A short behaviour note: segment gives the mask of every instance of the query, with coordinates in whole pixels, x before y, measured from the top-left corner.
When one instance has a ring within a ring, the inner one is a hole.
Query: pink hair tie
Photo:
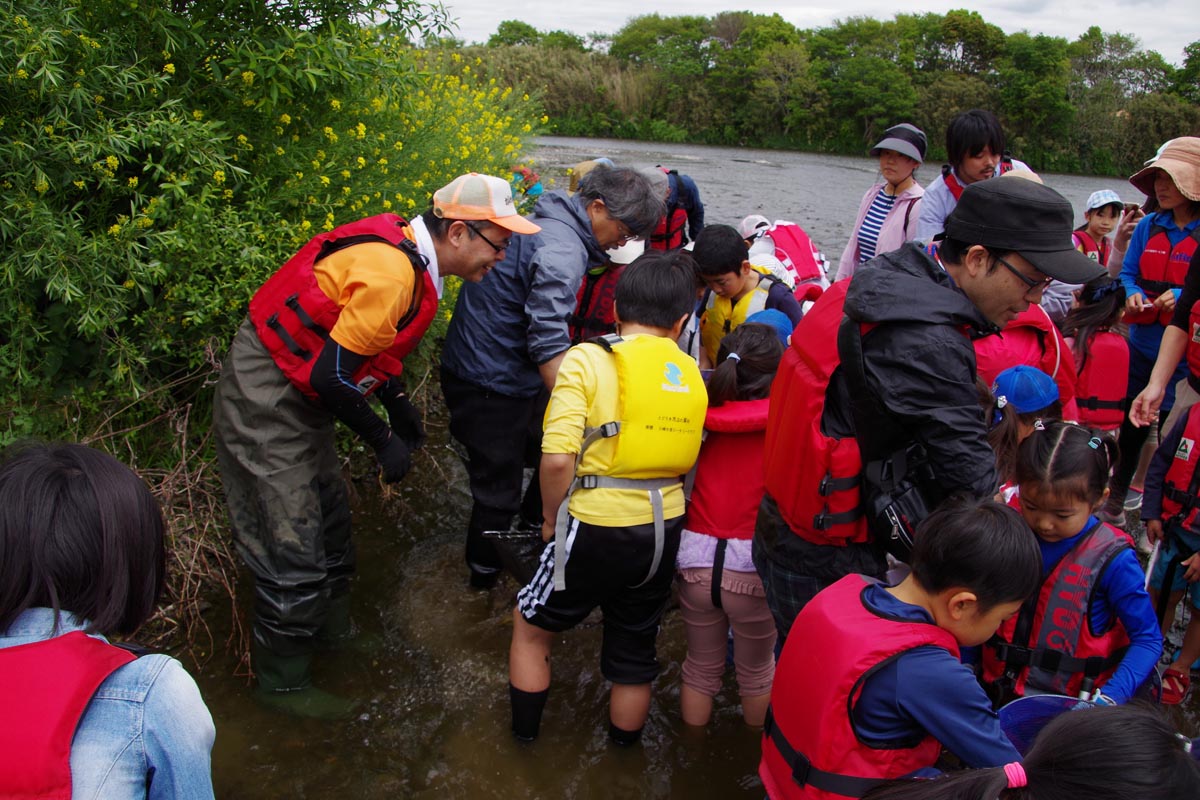
[[[1003,770],[1007,778],[1007,788],[1013,789],[1026,787],[1027,783],[1027,776],[1023,766],[1020,762],[1011,762],[1003,766]]]

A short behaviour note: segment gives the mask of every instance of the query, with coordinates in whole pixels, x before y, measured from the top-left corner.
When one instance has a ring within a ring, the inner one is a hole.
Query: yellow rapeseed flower
[[[174,63],[166,63],[163,68],[163,72],[171,75],[175,74],[176,69]]]
[[[128,187],[132,188],[136,188],[139,183],[138,177],[135,176],[128,178],[127,183]]]
[[[287,125],[291,123],[292,119],[288,113],[284,113],[280,116],[279,120],[283,125]]]
[[[340,100],[335,98],[330,100],[330,106],[334,111],[338,111],[342,109],[342,104]]]
[[[119,165],[119,161],[114,155],[110,155],[105,158],[105,163],[110,170],[115,170]]]
[[[192,113],[194,120],[199,121],[203,120],[204,113],[199,110],[194,110]]]
[[[117,236],[121,231],[121,224],[112,224],[107,230],[108,235]]]
[[[243,83],[247,86],[252,86],[255,80],[256,76],[253,71],[246,70],[241,73],[241,79]]]
[[[226,176],[223,170],[218,169],[213,172],[212,176],[214,183],[218,184],[222,184],[226,181]]]

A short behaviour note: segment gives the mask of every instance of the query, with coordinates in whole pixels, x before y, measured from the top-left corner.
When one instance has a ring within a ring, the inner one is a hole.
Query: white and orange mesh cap
[[[541,228],[520,215],[515,207],[509,183],[501,178],[475,173],[468,173],[458,177],[433,194],[433,211],[436,216],[453,220],[485,220],[517,233],[531,234],[539,232]]]

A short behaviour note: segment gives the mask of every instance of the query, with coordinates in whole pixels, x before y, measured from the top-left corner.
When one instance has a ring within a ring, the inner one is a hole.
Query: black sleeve
[[[1200,247],[1190,261],[1180,298],[1176,304],[1170,324],[1190,333],[1189,316],[1193,305],[1200,297]]]
[[[314,364],[310,379],[312,385],[325,407],[352,430],[373,450],[378,450],[386,444],[391,434],[390,428],[371,408],[366,398],[353,383],[352,378],[355,371],[363,364],[367,357],[353,352],[339,345],[331,338],[326,341]]]

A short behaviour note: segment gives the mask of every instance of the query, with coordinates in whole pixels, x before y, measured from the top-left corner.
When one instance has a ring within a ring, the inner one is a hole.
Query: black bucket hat
[[[946,219],[944,236],[969,245],[977,244],[1018,253],[1044,274],[1068,284],[1087,283],[1103,274],[1105,269],[1075,248],[1072,238],[1074,213],[1070,202],[1051,188],[1033,181],[1004,176],[970,184],[963,192],[956,207]]]

